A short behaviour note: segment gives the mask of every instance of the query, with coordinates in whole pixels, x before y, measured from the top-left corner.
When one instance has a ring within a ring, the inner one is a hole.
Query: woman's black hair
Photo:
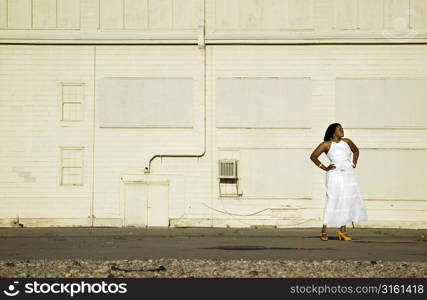
[[[324,141],[328,141],[332,138],[336,128],[337,127],[342,125],[338,123],[333,123],[329,125],[327,129],[324,137]]]

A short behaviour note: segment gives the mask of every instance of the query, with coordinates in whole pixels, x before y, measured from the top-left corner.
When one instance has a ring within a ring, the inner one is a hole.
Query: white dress
[[[336,227],[343,226],[352,221],[363,221],[368,220],[367,212],[355,175],[355,171],[351,158],[352,152],[350,147],[344,140],[337,143],[332,141],[330,148],[326,155],[335,166],[337,168],[326,171],[326,178],[325,182],[326,192],[326,202],[324,210],[323,223],[325,225]]]

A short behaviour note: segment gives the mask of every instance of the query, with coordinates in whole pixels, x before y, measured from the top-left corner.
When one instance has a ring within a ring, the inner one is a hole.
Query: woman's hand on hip
[[[326,169],[326,171],[328,171],[336,168],[334,164],[330,164]]]

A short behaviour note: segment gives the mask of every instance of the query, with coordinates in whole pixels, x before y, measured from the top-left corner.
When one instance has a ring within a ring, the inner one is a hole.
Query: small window
[[[83,147],[67,147],[65,148],[61,148],[61,185],[83,185]]]
[[[62,114],[61,121],[83,121],[83,110],[84,88],[84,83],[62,83]]]

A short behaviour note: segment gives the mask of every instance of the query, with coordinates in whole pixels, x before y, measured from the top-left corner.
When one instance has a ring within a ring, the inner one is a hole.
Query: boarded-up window
[[[193,78],[106,78],[101,80],[99,85],[100,121],[100,127],[193,127]]]
[[[61,185],[83,185],[83,147],[62,147],[61,150]]]
[[[263,128],[311,128],[311,78],[265,78],[219,78],[216,82],[216,127]]]
[[[311,165],[305,162],[310,152],[305,149],[263,149],[245,149],[240,151],[239,170],[239,179],[241,182],[241,187],[245,198],[269,198],[308,199],[312,197],[311,184],[311,175],[312,169]]]
[[[363,160],[361,160],[357,167],[363,176],[360,176],[360,184],[363,188],[364,196],[366,200],[383,200],[424,201],[418,203],[423,203],[427,197],[427,172],[426,163],[427,151],[422,149],[363,149]]]
[[[79,121],[83,120],[83,110],[84,88],[84,83],[62,83],[62,121]]]
[[[423,128],[427,127],[427,118],[425,118],[427,107],[426,97],[427,93],[427,78],[340,78],[336,80],[336,114],[346,125],[346,127],[361,128],[391,128],[389,127],[404,128],[419,127]]]

